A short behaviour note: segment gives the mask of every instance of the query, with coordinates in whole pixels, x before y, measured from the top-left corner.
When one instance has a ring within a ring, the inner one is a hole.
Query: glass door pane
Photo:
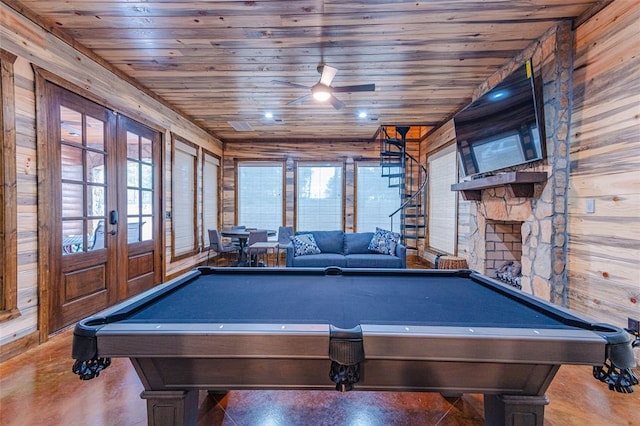
[[[65,106],[60,106],[60,150],[62,226],[62,255],[66,256],[105,248],[104,235],[104,225],[106,218],[106,203],[105,166],[106,162],[105,141],[105,123],[99,119]]]
[[[150,139],[128,130],[126,134],[127,145],[127,243],[134,243],[153,239],[153,217],[154,213],[153,204],[153,188],[154,176],[152,143]]]

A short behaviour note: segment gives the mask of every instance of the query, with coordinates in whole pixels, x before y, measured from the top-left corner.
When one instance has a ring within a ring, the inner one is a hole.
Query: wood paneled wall
[[[165,136],[165,153],[170,151],[170,131],[218,155],[222,155],[222,144],[191,121],[118,77],[105,68],[17,13],[4,4],[0,2],[0,37],[3,49],[17,56],[14,66],[15,82],[15,111],[17,203],[17,240],[18,285],[17,294],[20,317],[0,323],[0,360],[23,350],[30,345],[37,344],[39,295],[37,266],[38,254],[37,239],[38,235],[37,220],[38,215],[37,190],[36,98],[33,65],[46,70],[82,89],[83,94],[116,111],[161,131]],[[170,157],[165,156],[164,173],[165,177],[163,198],[167,204],[171,200]],[[170,256],[165,256],[164,273],[181,269],[190,269],[202,256],[195,256],[184,264],[176,265],[169,264]],[[169,219],[165,222],[166,236],[171,234]],[[166,245],[170,245],[170,240],[165,240]]]
[[[604,321],[626,326],[628,317],[640,319],[640,63],[640,3],[636,1],[616,1],[576,29],[573,88],[574,92],[570,151],[571,169],[568,199],[569,223],[569,285],[568,302],[570,308]],[[586,207],[590,199],[595,203],[595,211],[589,214]]]
[[[15,107],[16,135],[15,139],[17,208],[17,264],[18,268],[17,289],[17,308],[20,314],[17,318],[0,324],[0,343],[2,347],[1,354],[24,351],[24,347],[37,342],[38,307],[37,264],[37,192],[35,114],[34,76],[29,61],[18,55],[14,65],[15,81]],[[7,346],[7,343],[21,340],[25,342]]]

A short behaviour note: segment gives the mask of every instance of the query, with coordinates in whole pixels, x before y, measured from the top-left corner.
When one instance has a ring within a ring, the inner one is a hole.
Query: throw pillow
[[[317,254],[322,253],[318,247],[314,238],[313,234],[301,234],[293,237],[292,238],[294,249],[294,257],[313,254]]]
[[[400,234],[385,230],[377,227],[375,232],[368,247],[369,250],[382,254],[395,255],[395,251],[398,244],[400,240]]]

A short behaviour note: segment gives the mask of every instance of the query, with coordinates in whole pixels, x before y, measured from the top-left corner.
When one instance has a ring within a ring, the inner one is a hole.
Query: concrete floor
[[[72,330],[67,330],[39,346],[0,364],[0,424],[8,426],[26,425],[33,426],[42,425],[87,426],[146,425],[146,402],[139,397],[143,387],[128,359],[113,359],[112,365],[101,373],[99,377],[89,381],[82,381],[70,371],[73,363],[71,356]],[[445,398],[435,393],[383,392],[283,391],[232,391],[220,396],[210,396],[205,392],[200,393],[199,425],[356,425],[360,426],[393,425],[483,425],[483,395],[466,394],[459,398]],[[562,366],[547,393],[550,403],[545,410],[545,425],[560,426],[589,426],[640,425],[640,388],[634,394],[619,394],[608,390],[607,386],[594,379],[589,366]]]

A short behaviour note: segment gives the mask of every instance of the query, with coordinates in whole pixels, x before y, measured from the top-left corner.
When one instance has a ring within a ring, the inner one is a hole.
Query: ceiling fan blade
[[[329,101],[333,107],[337,110],[341,110],[345,105],[344,103],[335,97],[336,96],[331,95],[329,99]]]
[[[330,86],[332,81],[334,78],[338,70],[337,69],[327,65],[322,65],[322,72],[320,80],[320,84],[322,84],[326,86]]]
[[[299,88],[310,89],[310,87],[308,86],[303,85],[295,83],[285,81],[275,80],[270,81],[275,84],[279,84],[288,86],[293,87]]]
[[[356,85],[336,87],[332,87],[332,91],[336,93],[357,92],[368,92],[375,91],[375,84],[362,84],[360,85]]]
[[[312,94],[307,94],[292,101],[287,104],[288,105],[293,105],[304,102],[305,101],[311,98],[312,98]]]

